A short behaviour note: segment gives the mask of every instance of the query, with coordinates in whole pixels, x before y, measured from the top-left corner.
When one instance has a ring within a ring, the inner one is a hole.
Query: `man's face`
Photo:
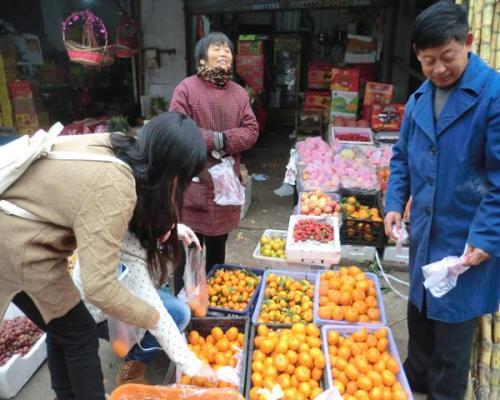
[[[453,40],[441,46],[423,49],[416,51],[417,59],[420,61],[423,73],[427,77],[439,88],[446,88],[451,86],[457,82],[466,68],[468,61],[468,52],[470,51],[472,43],[472,34],[469,33],[464,44],[458,42]]]
[[[229,69],[231,67],[233,58],[230,46],[226,42],[225,44],[219,43],[214,43],[209,46],[207,52],[207,63],[209,67],[213,68],[217,67],[221,67],[225,69]]]

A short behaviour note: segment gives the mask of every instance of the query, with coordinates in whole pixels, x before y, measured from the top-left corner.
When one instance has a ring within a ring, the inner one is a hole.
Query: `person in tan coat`
[[[103,377],[98,354],[98,334],[95,322],[82,301],[67,269],[67,257],[78,247],[82,285],[87,300],[112,317],[145,329],[156,328],[160,313],[151,305],[135,296],[117,281],[117,269],[122,238],[128,230],[136,236],[146,251],[149,274],[157,285],[165,281],[167,272],[159,261],[161,251],[174,260],[178,257],[178,240],[175,227],[178,220],[184,191],[193,177],[200,172],[206,161],[207,150],[198,128],[190,118],[178,113],[165,113],[151,120],[143,129],[137,139],[114,133],[78,136],[55,144],[54,150],[114,156],[123,162],[78,161],[42,159],[35,161],[21,177],[0,196],[0,200],[6,200],[38,217],[42,223],[0,212],[0,318],[11,300],[47,334],[48,363],[52,386],[59,400],[105,400]],[[159,239],[170,233],[167,241],[159,245]]]

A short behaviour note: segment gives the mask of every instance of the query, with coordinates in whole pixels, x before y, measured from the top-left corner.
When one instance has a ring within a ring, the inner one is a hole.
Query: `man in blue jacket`
[[[408,324],[409,334],[408,355],[404,368],[413,390],[428,394],[431,400],[458,400],[463,398],[466,388],[476,316],[498,311],[500,296],[500,75],[470,51],[473,39],[468,27],[466,10],[448,1],[441,1],[423,11],[415,21],[412,35],[413,47],[427,79],[408,101],[399,140],[394,147],[386,204],[385,228],[387,235],[393,237],[393,226],[400,228],[405,204],[411,194],[410,298],[408,305]],[[457,286],[438,299],[424,288],[422,266],[446,257],[462,255],[467,244],[465,263],[471,267],[458,277]]]

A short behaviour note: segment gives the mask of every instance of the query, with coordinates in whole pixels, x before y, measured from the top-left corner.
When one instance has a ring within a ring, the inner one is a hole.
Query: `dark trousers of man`
[[[221,264],[225,263],[225,247],[228,236],[228,234],[217,236],[208,236],[196,233],[201,245],[205,248],[206,254],[206,271],[209,271],[213,265],[217,264]]]
[[[413,303],[408,302],[408,328],[409,334],[408,357],[404,363],[404,369],[413,390],[422,393],[428,394],[428,400],[463,400],[467,385],[473,337],[477,320],[471,320],[460,323],[449,323],[427,319],[425,302],[421,313]]]
[[[14,304],[41,329],[47,333],[46,340],[48,365],[51,377],[51,385],[59,400],[105,400],[105,394],[102,371],[98,351],[99,343],[96,323],[82,301],[81,301],[64,316],[52,320],[46,324],[36,306],[28,295],[24,292],[20,292],[13,299]]]

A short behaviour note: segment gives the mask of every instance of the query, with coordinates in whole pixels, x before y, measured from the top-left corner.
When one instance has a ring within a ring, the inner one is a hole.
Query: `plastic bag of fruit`
[[[194,316],[199,317],[203,317],[207,315],[209,301],[205,265],[205,259],[202,252],[194,246],[185,247],[186,255],[186,259],[184,275],[184,287],[177,296],[188,304]]]
[[[245,202],[245,190],[234,171],[234,158],[230,156],[221,158],[221,162],[208,169],[214,184],[214,199],[215,203],[222,206],[229,205],[243,205]]]
[[[139,384],[126,384],[120,386],[113,391],[109,398],[111,400],[167,400],[195,400],[199,399],[208,400],[244,400],[243,396],[235,390],[227,388],[201,388],[189,385],[155,386]]]
[[[122,321],[111,318],[108,318],[108,323],[109,337],[112,348],[116,355],[122,358],[126,356],[130,350],[135,344],[139,342],[142,337],[141,331],[138,327],[130,325]]]

